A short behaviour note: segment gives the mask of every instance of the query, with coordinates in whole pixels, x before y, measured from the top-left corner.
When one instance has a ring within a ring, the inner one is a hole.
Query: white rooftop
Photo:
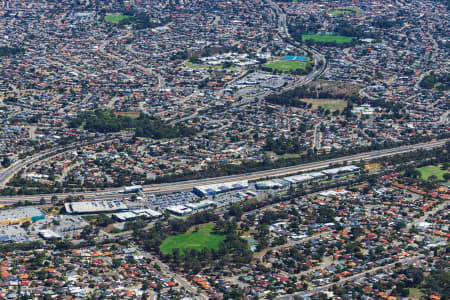
[[[103,200],[99,201],[95,201],[75,202],[65,204],[66,211],[69,213],[80,213],[101,212],[106,212],[111,211],[124,210],[128,208],[126,205],[119,200]]]

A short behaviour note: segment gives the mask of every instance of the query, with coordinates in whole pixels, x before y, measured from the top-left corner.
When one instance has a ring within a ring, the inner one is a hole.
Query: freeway
[[[440,140],[388,149],[379,150],[316,162],[308,163],[281,168],[255,172],[247,174],[241,174],[219,177],[185,181],[168,183],[145,185],[143,188],[144,192],[160,193],[164,193],[189,190],[196,186],[210,184],[214,184],[244,180],[256,180],[271,177],[285,176],[301,172],[327,167],[331,164],[344,163],[350,163],[362,160],[369,160],[377,158],[385,157],[421,149],[429,149],[441,146],[450,140],[450,138]],[[93,199],[117,199],[122,188],[112,188],[100,191],[78,192],[73,193],[55,194],[57,196],[63,198],[69,196],[82,196]],[[20,201],[38,201],[43,197],[50,195],[25,195],[6,197],[0,197],[0,202],[4,204],[12,203]]]
[[[75,144],[71,144],[66,146],[61,146],[56,148],[43,151],[32,155],[16,162],[0,172],[0,187],[4,187],[11,178],[21,170],[26,167],[28,167],[33,164],[44,159],[47,159],[54,156],[62,154],[64,152],[70,151],[77,148],[85,146],[105,142],[116,138],[119,136],[115,135],[114,136],[97,138],[93,140],[80,142]]]

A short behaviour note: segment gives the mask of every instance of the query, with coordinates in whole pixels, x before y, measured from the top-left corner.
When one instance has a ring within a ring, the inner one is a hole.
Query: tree
[[[116,268],[120,267],[122,263],[123,262],[119,259],[113,259],[112,262],[113,266]]]
[[[409,168],[405,170],[404,175],[404,176],[415,179],[419,178],[421,175],[421,174],[417,169],[413,168]]]
[[[240,219],[243,213],[243,211],[239,204],[234,204],[230,207],[229,212],[229,214],[232,216],[236,217],[236,219]]]
[[[439,180],[437,176],[435,175],[431,175],[428,177],[428,181],[433,182],[431,183],[435,183],[439,182]]]
[[[409,267],[406,272],[408,276],[412,281],[413,286],[416,286],[421,283],[424,279],[423,271],[419,268],[411,267]]]
[[[436,271],[432,271],[430,275],[425,278],[424,287],[428,288],[432,293],[436,293],[444,296],[445,295],[447,299],[450,295],[450,272],[445,270],[434,270]]]
[[[3,167],[6,168],[10,166],[11,164],[11,163],[10,159],[6,156],[5,156],[2,162]]]
[[[30,221],[25,221],[27,222],[22,223],[21,227],[25,229],[26,231],[28,229],[31,224]]]
[[[351,233],[353,237],[354,241],[355,240],[364,233],[363,229],[359,226],[355,226],[351,228]]]

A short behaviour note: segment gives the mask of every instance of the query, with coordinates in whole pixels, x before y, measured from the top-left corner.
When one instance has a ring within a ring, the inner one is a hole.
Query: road
[[[324,232],[307,237],[304,238],[300,240],[288,240],[287,244],[279,245],[281,246],[272,247],[265,249],[262,251],[256,254],[254,257],[256,260],[261,261],[261,260],[268,251],[275,251],[288,247],[292,247],[296,245],[303,244],[311,240],[313,240],[329,236],[334,232],[331,231],[326,231],[328,232]]]
[[[47,159],[51,156],[57,155],[65,152],[70,151],[79,147],[105,142],[112,139],[118,138],[118,136],[114,136],[112,137],[104,138],[104,137],[88,141],[81,142],[63,147],[59,147],[52,149],[46,150],[17,161],[13,164],[1,171],[0,172],[0,187],[4,187],[10,179],[12,177],[22,169],[42,160]]]
[[[321,147],[321,136],[322,134],[320,130],[321,122],[320,122],[314,125],[314,131],[312,147],[310,148],[319,150]]]
[[[394,267],[396,263],[400,263],[403,265],[410,264],[419,260],[426,256],[418,256],[402,259],[390,264],[389,264],[356,274],[352,276],[342,279],[338,282],[334,282],[323,286],[315,287],[308,291],[299,292],[289,295],[285,295],[276,297],[275,299],[280,300],[284,300],[293,299],[294,296],[307,296],[311,295],[328,290],[330,288],[335,285],[341,285],[347,282],[355,282],[361,280],[364,276],[377,273],[379,271],[386,270]]]
[[[440,210],[446,207],[449,203],[449,201],[444,201],[444,202],[438,205],[429,211],[426,212],[421,218],[417,219],[412,222],[409,223],[406,228],[406,231],[410,231],[409,230],[412,226],[417,227],[420,223],[424,222],[427,218],[435,213]]]
[[[154,262],[160,266],[162,275],[163,273],[167,278],[172,278],[184,288],[188,291],[195,295],[196,299],[197,299],[205,300],[210,299],[198,289],[190,283],[183,277],[174,272],[172,272],[168,266],[156,257],[152,255],[148,252],[143,250],[141,250],[141,254],[145,257],[149,258]]]
[[[364,88],[359,91],[359,95],[362,97],[365,97],[369,99],[370,100],[376,100],[377,98],[370,95],[366,92],[366,88]]]
[[[377,158],[386,157],[398,154],[423,149],[429,149],[441,146],[450,141],[450,137],[442,140],[434,141],[389,149],[375,151],[326,160],[287,167],[250,173],[211,178],[202,179],[168,183],[145,185],[143,188],[144,192],[163,193],[191,190],[195,186],[210,184],[214,184],[244,180],[256,180],[268,177],[275,177],[284,176],[310,170],[327,167],[331,164],[344,163],[351,163],[355,161],[365,160],[369,160]],[[109,197],[117,199],[122,188],[112,188],[100,191],[80,192],[72,193],[54,194],[62,198],[69,196],[80,196],[89,197],[97,199],[104,199]],[[20,201],[39,201],[41,197],[50,196],[45,194],[43,195],[0,197],[0,201],[4,204]],[[13,172],[13,169],[0,173],[0,180],[6,177]],[[26,162],[22,162],[14,168],[16,170],[25,166]]]

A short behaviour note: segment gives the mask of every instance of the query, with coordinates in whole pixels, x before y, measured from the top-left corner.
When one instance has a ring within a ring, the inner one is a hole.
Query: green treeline
[[[153,180],[148,180],[146,184],[174,182],[188,180],[217,177],[251,172],[255,172],[272,169],[287,167],[295,165],[336,158],[366,152],[397,147],[405,145],[411,145],[431,140],[434,138],[445,138],[449,136],[448,134],[439,137],[427,136],[415,136],[406,141],[400,142],[389,142],[387,141],[382,144],[373,144],[373,145],[339,149],[329,153],[319,155],[309,148],[306,153],[297,157],[285,158],[279,158],[276,160],[264,160],[259,162],[255,161],[245,161],[240,164],[210,164],[209,167],[200,171],[185,171],[180,174],[172,174],[159,177]],[[400,161],[411,161],[434,155],[441,158],[433,163],[435,164],[448,160],[448,154],[442,150],[450,148],[450,143],[442,147],[426,151],[424,150],[416,151],[402,154]],[[394,161],[393,158],[383,157],[382,160],[387,161]]]
[[[438,74],[433,73],[429,75],[424,77],[420,83],[420,87],[424,88],[425,89],[431,89],[435,88],[438,90],[442,91],[446,91],[450,89],[450,73]]]
[[[0,57],[5,56],[11,56],[21,53],[25,52],[23,48],[15,47],[4,46],[0,46]]]
[[[289,138],[284,137],[286,136],[282,136],[277,139],[274,139],[273,136],[270,136],[266,138],[266,143],[264,147],[265,152],[266,151],[272,151],[276,153],[277,155],[288,154],[292,154],[299,153],[305,150],[304,144],[301,139]]]
[[[217,267],[230,264],[248,264],[252,257],[252,253],[248,248],[248,242],[239,237],[236,219],[220,219],[219,216],[209,211],[204,211],[189,216],[185,219],[170,218],[166,225],[158,221],[151,229],[140,229],[134,230],[134,237],[139,240],[147,251],[151,251],[160,254],[163,261],[167,263],[173,268],[178,269],[182,268],[184,271],[189,272],[197,273],[205,267]],[[160,246],[165,239],[169,236],[186,232],[192,226],[208,223],[216,222],[213,232],[225,236],[225,240],[220,245],[218,250],[210,249],[206,248],[200,251],[195,249],[184,249],[182,252],[175,248],[171,254],[162,254],[160,250]]]
[[[306,108],[307,103],[298,99],[304,98],[325,99],[339,99],[352,100],[359,97],[355,95],[350,96],[347,94],[341,94],[329,91],[319,90],[313,87],[305,86],[301,86],[290,90],[288,90],[280,94],[271,94],[266,97],[265,100],[270,103],[274,104],[290,106]]]
[[[133,118],[125,116],[116,115],[112,110],[95,110],[95,111],[80,112],[77,117],[69,121],[68,127],[77,128],[82,127],[91,132],[99,132],[103,133],[116,132],[128,129],[134,129],[137,137],[144,137],[157,139],[170,138],[174,138],[194,135],[198,130],[182,125],[170,125],[164,122],[159,119],[142,114],[137,118]]]
[[[121,12],[122,15],[127,17],[120,20],[117,24],[117,26],[122,27],[129,25],[134,29],[137,30],[152,28],[158,27],[167,24],[170,20],[169,18],[160,20],[157,20],[153,18],[145,12],[138,11],[132,10],[126,10]],[[102,18],[105,20],[105,17]]]

